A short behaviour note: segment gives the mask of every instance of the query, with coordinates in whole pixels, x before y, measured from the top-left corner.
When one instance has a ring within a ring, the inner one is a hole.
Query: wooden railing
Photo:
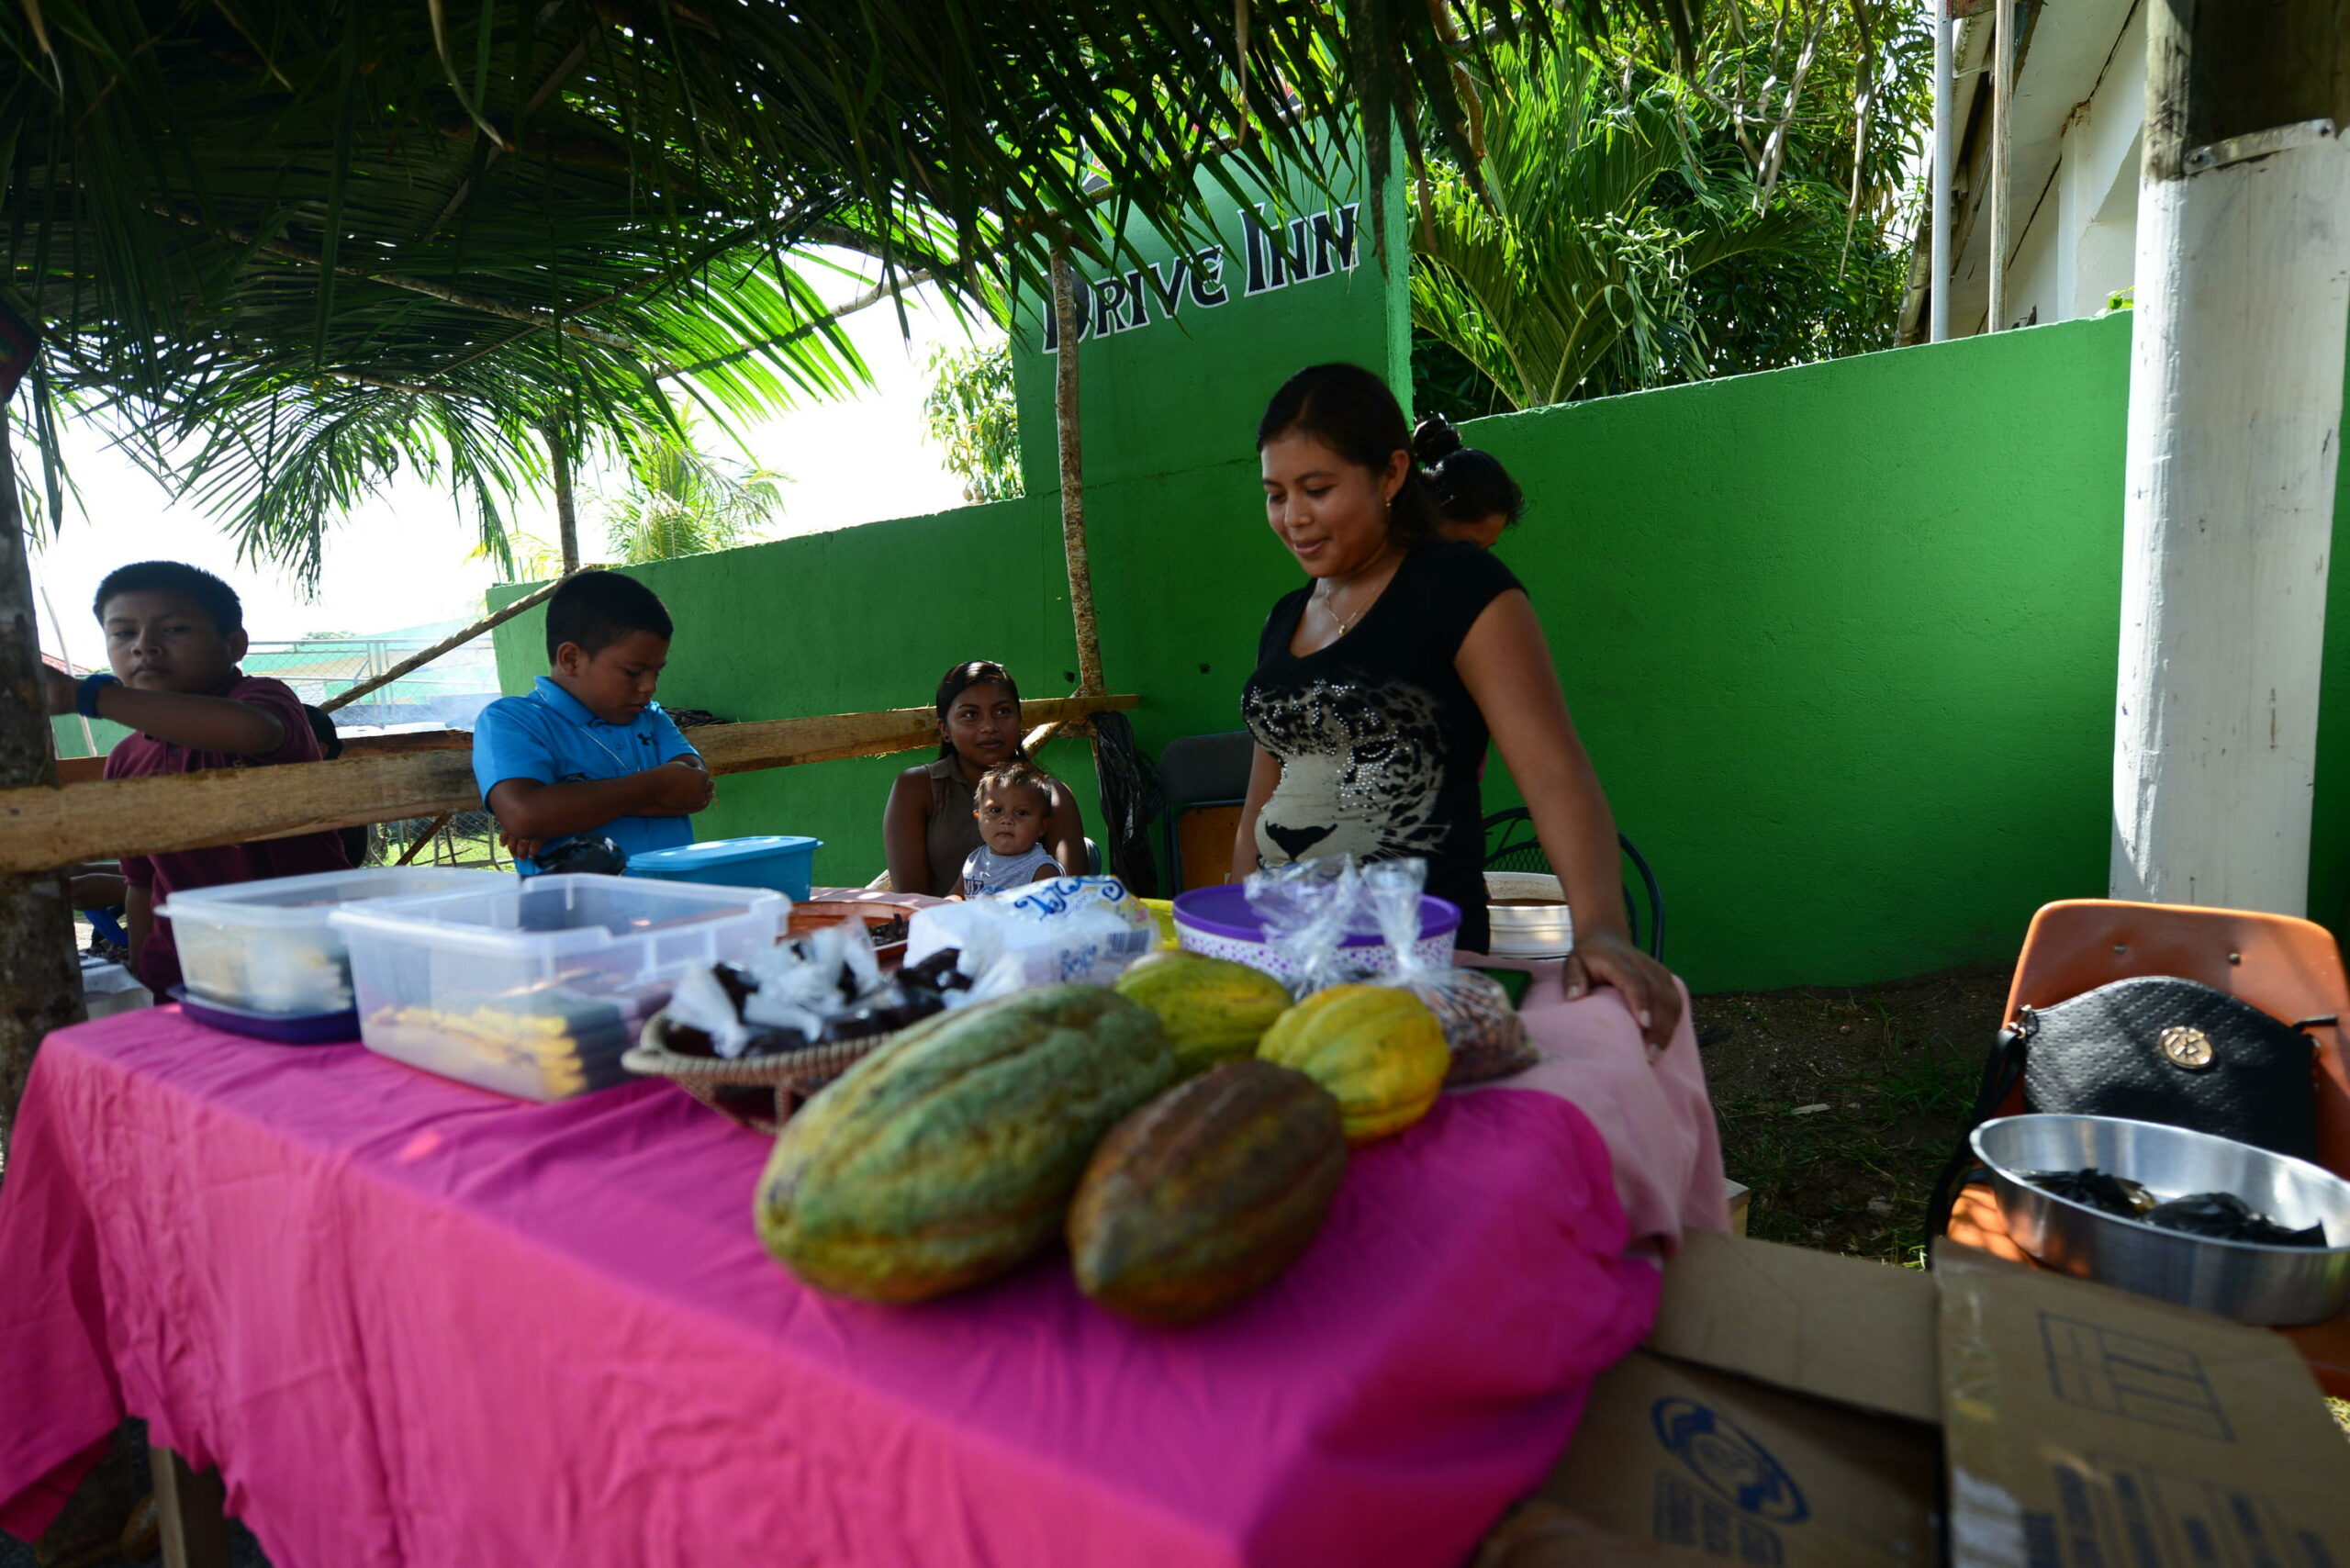
[[[39,871],[95,859],[198,848],[480,808],[468,741],[433,735],[355,741],[338,761],[112,780],[88,779],[0,791],[0,874]],[[924,707],[700,727],[689,736],[714,775],[916,750],[936,744],[934,710]],[[1033,725],[1066,725],[1092,713],[1132,709],[1139,700],[1131,694],[1026,701],[1023,719]]]

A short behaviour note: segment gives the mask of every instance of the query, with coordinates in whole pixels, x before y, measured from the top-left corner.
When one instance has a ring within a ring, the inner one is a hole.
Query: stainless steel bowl
[[[1572,950],[1572,924],[1560,879],[1551,874],[1487,871],[1486,875],[1491,956],[1524,958],[1562,958]]]
[[[2340,1314],[2350,1298],[2350,1183],[2314,1165],[2219,1137],[2165,1126],[2109,1117],[2041,1114],[1995,1119],[1976,1128],[1970,1142],[1988,1170],[2002,1215],[2016,1243],[2043,1264],[2072,1274],[2252,1325],[2278,1326],[2313,1322]],[[2261,1214],[2294,1229],[2322,1223],[2331,1246],[2323,1249],[2278,1247],[2200,1238],[2109,1215],[2022,1181],[2024,1172],[2070,1171],[2090,1167],[2134,1181],[2164,1201],[2206,1192],[2231,1192]]]

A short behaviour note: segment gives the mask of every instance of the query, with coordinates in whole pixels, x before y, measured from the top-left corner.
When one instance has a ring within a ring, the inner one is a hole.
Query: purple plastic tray
[[[1247,902],[1245,888],[1237,883],[1192,890],[1178,895],[1172,902],[1178,924],[1192,926],[1209,935],[1244,942],[1264,942],[1264,924]],[[1421,896],[1419,937],[1423,940],[1459,929],[1460,912],[1451,902],[1431,895]],[[1380,946],[1383,938],[1375,934],[1357,932],[1345,936],[1342,946],[1367,947]]]
[[[361,1035],[356,1007],[334,1013],[288,1015],[259,1013],[204,1000],[188,994],[184,987],[172,987],[167,995],[181,1005],[185,1016],[213,1027],[262,1040],[288,1045],[308,1045],[358,1041]]]

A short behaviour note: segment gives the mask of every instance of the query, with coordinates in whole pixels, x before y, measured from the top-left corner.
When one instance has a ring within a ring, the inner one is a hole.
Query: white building
[[[2006,264],[2007,328],[2095,315],[2132,286],[2146,67],[2144,0],[2016,0],[2017,50],[2010,119],[2009,243]],[[1986,2],[1960,23],[1954,48],[1953,233],[1950,327],[1953,337],[1989,330],[1993,114],[1990,69],[1994,9]],[[1901,320],[1901,342],[1925,340],[1930,287],[1927,236],[1921,231]],[[1953,10],[1968,8],[1969,0],[1953,0]]]

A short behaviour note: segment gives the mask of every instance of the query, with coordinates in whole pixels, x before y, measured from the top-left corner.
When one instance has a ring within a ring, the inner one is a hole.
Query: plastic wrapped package
[[[923,908],[910,920],[906,960],[916,966],[943,949],[959,949],[963,972],[975,976],[971,999],[984,1000],[1035,986],[1060,983],[1108,984],[1158,943],[1157,925],[1147,911],[1116,877],[1055,878],[988,897]]]
[[[1266,946],[1283,961],[1292,995],[1300,1000],[1319,991],[1364,978],[1349,964],[1342,945],[1356,916],[1361,890],[1361,873],[1349,855],[1309,858],[1261,868],[1247,877],[1244,887],[1247,902],[1264,926]],[[1412,915],[1412,940],[1417,937],[1416,905]]]
[[[1526,1038],[1523,1024],[1503,986],[1491,977],[1472,969],[1423,966],[1413,956],[1413,938],[1416,935],[1427,864],[1416,857],[1371,863],[1360,868],[1362,901],[1399,961],[1398,972],[1375,981],[1407,989],[1426,1003],[1443,1027],[1452,1063],[1444,1082],[1449,1087],[1488,1081],[1521,1071],[1541,1058]]]
[[[669,1048],[681,1054],[711,1056],[729,1060],[776,1055],[811,1047],[890,1034],[968,999],[971,981],[957,967],[958,953],[949,948],[893,976],[882,971],[864,922],[849,920],[789,939],[740,965],[699,966],[680,978],[667,1005]]]

